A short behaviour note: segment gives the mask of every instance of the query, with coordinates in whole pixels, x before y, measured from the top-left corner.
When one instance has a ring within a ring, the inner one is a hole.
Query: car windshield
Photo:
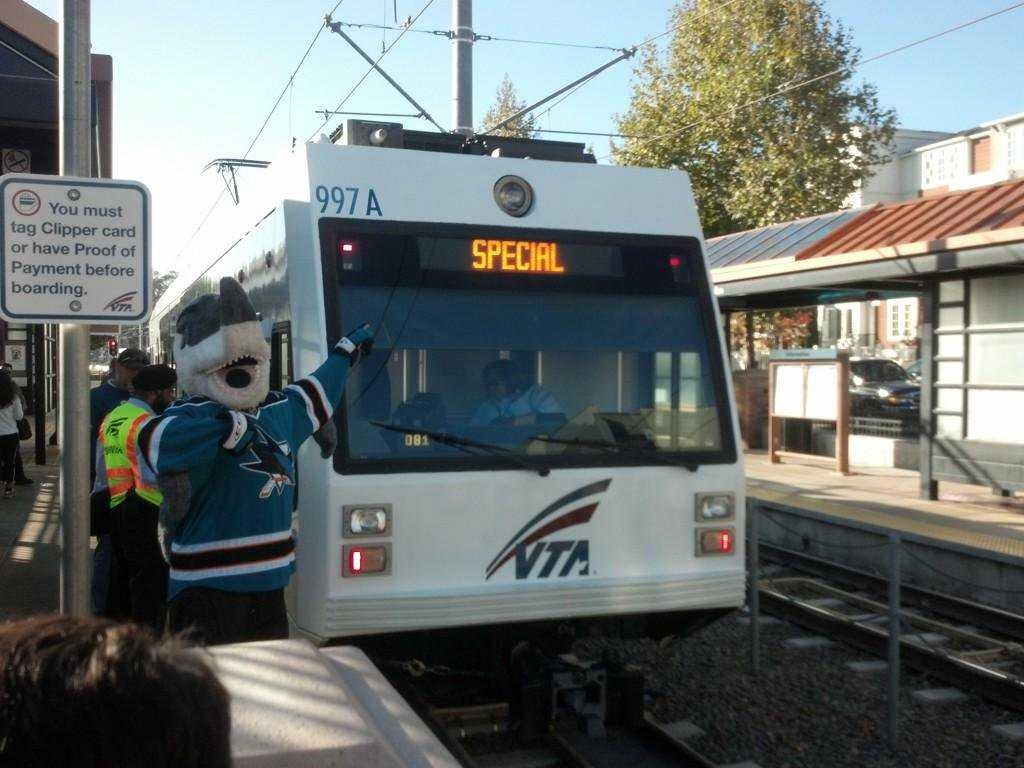
[[[588,276],[591,291],[570,280],[484,283],[448,273],[440,281],[420,272],[415,285],[406,285],[342,274],[336,295],[341,328],[350,328],[369,318],[378,327],[376,351],[349,377],[344,418],[338,417],[343,448],[335,455],[336,466],[386,462],[406,464],[499,463],[495,454],[453,441],[442,443],[425,433],[432,431],[498,447],[551,464],[622,463],[657,452],[660,464],[666,455],[722,461],[724,409],[721,365],[709,343],[708,298],[698,290],[690,268],[681,280],[681,257],[660,250],[648,256],[672,265],[664,274],[672,289],[644,294],[622,276],[601,288],[598,272],[607,269],[607,250]],[[566,268],[583,270],[586,261],[577,256]],[[418,237],[417,250],[433,246]],[[407,429],[382,429],[380,423]]]
[[[908,377],[907,373],[901,366],[894,362],[886,360],[862,360],[851,362],[851,371],[853,375],[859,377],[865,382],[907,381]]]

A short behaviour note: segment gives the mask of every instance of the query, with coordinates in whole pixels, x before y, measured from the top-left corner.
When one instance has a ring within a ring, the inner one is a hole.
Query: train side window
[[[271,339],[270,384],[271,390],[279,390],[293,381],[293,370],[290,345],[290,323],[280,323],[273,328]]]

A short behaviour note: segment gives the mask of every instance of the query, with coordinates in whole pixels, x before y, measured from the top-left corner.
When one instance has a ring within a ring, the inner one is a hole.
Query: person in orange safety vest
[[[157,526],[162,495],[158,488],[155,474],[138,448],[138,435],[143,425],[173,402],[176,384],[175,370],[165,365],[150,365],[139,370],[131,385],[132,397],[112,410],[102,421],[98,434],[95,483],[91,503],[94,517],[106,517],[112,540],[114,554],[105,612],[107,616],[131,618],[159,633],[163,631],[165,619],[168,567],[159,548]]]

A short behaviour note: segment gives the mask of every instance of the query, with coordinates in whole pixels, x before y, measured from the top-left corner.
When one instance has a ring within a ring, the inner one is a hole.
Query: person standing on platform
[[[20,449],[15,455],[15,467],[14,484],[17,486],[24,486],[33,485],[34,481],[26,475]],[[12,380],[15,392],[21,403],[22,410],[27,412],[27,402],[23,392],[17,382],[13,380],[13,368],[11,364],[5,362],[0,364],[0,369],[6,371],[12,376]]]
[[[19,450],[20,443],[18,429],[18,421],[24,417],[21,402],[16,392],[14,383],[8,371],[0,370],[0,479],[3,483],[3,498],[7,499],[13,496],[13,485],[15,473],[15,457]]]
[[[160,634],[164,628],[168,568],[158,545],[157,526],[162,495],[158,489],[156,477],[138,448],[139,431],[153,416],[164,411],[175,398],[176,373],[167,365],[150,365],[139,370],[131,384],[132,397],[113,409],[101,423],[96,454],[96,477],[91,503],[95,517],[109,516],[109,529],[113,552],[105,610],[105,615],[129,617]]]
[[[96,464],[95,447],[100,424],[110,411],[131,396],[128,387],[138,370],[151,363],[149,356],[140,349],[129,348],[122,351],[111,363],[111,376],[99,386],[90,391],[90,443],[91,449],[90,460],[91,482],[95,481],[95,468]],[[105,610],[105,601],[108,588],[112,546],[106,530],[96,529],[91,532],[98,537],[98,542],[93,558],[92,598],[94,612],[101,613]]]

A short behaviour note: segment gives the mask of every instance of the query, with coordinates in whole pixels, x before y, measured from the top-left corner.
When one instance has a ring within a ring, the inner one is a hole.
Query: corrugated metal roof
[[[927,250],[938,250],[943,240],[953,237],[1024,226],[1024,179],[907,202],[881,205],[871,209],[833,229],[830,234],[804,246],[796,255],[797,260],[812,259],[816,257],[858,252],[913,243],[934,243],[935,247]]]
[[[859,209],[834,212],[709,239],[706,244],[706,256],[712,269],[772,259],[793,258],[799,251],[812,245],[859,214]]]

